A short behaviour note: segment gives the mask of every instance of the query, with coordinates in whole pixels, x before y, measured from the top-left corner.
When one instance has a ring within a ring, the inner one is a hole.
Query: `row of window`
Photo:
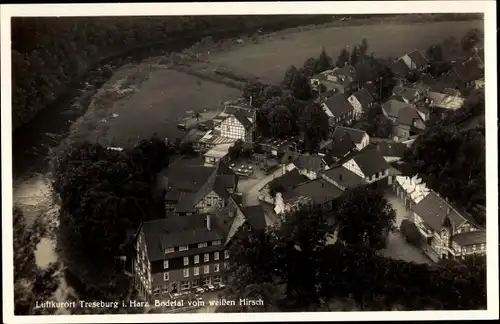
[[[196,276],[200,275],[200,267],[194,267],[192,272],[192,276]],[[183,277],[186,278],[190,276],[191,271],[190,270],[192,269],[186,268],[188,269],[183,269]],[[210,272],[210,265],[207,265],[203,266],[203,274],[209,274]],[[218,272],[220,271],[220,265],[218,264],[214,264],[213,267],[213,272],[217,273]],[[170,279],[169,274],[169,272],[164,272],[163,277],[164,277],[164,281],[168,281]]]
[[[189,250],[189,246],[188,245],[178,246],[178,251],[184,251]],[[169,247],[171,248],[166,248],[164,252],[166,254],[175,252],[175,247]],[[213,246],[220,245],[222,244],[221,240],[215,240],[217,241],[212,241],[211,244]],[[208,246],[208,242],[203,242],[205,243],[200,243],[198,244],[198,248],[203,248]]]
[[[220,260],[220,253],[218,252],[214,252],[213,261],[217,261]],[[210,260],[210,254],[206,252],[203,256],[204,258],[204,262],[209,262]],[[189,263],[189,257],[184,257],[183,260],[183,265],[188,267]],[[198,264],[200,261],[200,255],[194,255],[194,264]],[[163,265],[163,269],[168,269],[169,267],[169,260],[164,260]],[[230,253],[228,250],[224,251],[224,259],[229,259],[230,255]]]

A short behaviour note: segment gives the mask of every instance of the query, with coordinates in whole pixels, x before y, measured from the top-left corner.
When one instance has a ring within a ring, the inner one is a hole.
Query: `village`
[[[405,153],[432,123],[464,109],[466,94],[484,88],[484,49],[474,48],[469,56],[454,60],[449,68],[437,78],[431,75],[429,59],[417,49],[403,54],[390,65],[394,86],[383,102],[376,83],[382,80],[370,80],[360,84],[356,68],[348,62],[313,75],[307,79],[311,90],[316,94],[312,101],[320,107],[328,124],[328,134],[313,151],[304,149],[304,136],[264,136],[259,131],[259,108],[255,107],[255,99],[252,95],[224,103],[222,111],[214,119],[201,121],[194,115],[191,124],[178,124],[186,133],[185,140],[195,153],[175,161],[158,176],[158,187],[164,198],[165,218],[143,223],[138,232],[134,270],[136,288],[143,300],[183,298],[200,302],[220,298],[219,292],[228,284],[230,253],[226,246],[241,228],[261,231],[280,223],[287,214],[308,204],[321,205],[334,200],[352,189],[367,186],[381,192],[396,212],[396,231],[389,234],[387,247],[381,251],[384,256],[421,264],[431,264],[446,259],[459,259],[472,255],[484,255],[486,251],[486,230],[470,214],[457,206],[444,195],[431,189],[419,174],[410,174],[401,166]],[[386,126],[386,136],[371,136],[358,125],[374,106],[381,110],[377,121]]]

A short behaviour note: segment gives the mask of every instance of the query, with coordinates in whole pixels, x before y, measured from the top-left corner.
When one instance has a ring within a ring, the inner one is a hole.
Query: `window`
[[[204,255],[204,262],[209,262],[209,255],[210,254],[206,253]]]
[[[165,254],[172,253],[174,252],[174,248],[172,247],[168,248],[165,249]]]
[[[183,281],[181,285],[181,290],[188,290],[190,287],[190,283],[187,279],[186,281]]]
[[[207,243],[206,242],[204,243],[200,243],[198,244],[198,248],[202,248],[207,247]]]
[[[163,262],[163,269],[168,269],[169,267],[169,262],[170,261],[166,260],[164,261]]]
[[[199,262],[199,255],[195,255],[194,258],[194,264],[198,264]]]
[[[211,203],[207,203],[206,205],[207,207],[211,207],[213,205]]]
[[[183,260],[184,267],[185,266],[189,265],[189,257],[184,257]]]
[[[184,269],[183,272],[183,274],[185,278],[188,277],[189,277],[189,269]]]
[[[473,251],[476,251],[476,245],[473,245],[472,247]]]
[[[214,260],[219,260],[219,252],[214,252]]]
[[[219,270],[219,264],[214,264],[214,272],[219,272],[220,268]]]
[[[221,245],[221,240],[215,240],[217,241],[213,241],[212,244],[213,245]]]
[[[229,269],[229,263],[228,262],[224,262],[224,269]]]
[[[224,253],[224,259],[229,259],[230,255],[230,254],[229,250],[225,250]]]
[[[193,275],[195,276],[199,275],[199,267],[194,267],[193,270]]]
[[[164,281],[168,281],[169,279],[169,273],[168,272],[164,272],[163,275],[163,277]]]
[[[204,274],[208,274],[209,272],[209,267],[210,266],[206,265],[204,267]]]
[[[185,251],[189,249],[188,246],[179,246],[179,251]]]

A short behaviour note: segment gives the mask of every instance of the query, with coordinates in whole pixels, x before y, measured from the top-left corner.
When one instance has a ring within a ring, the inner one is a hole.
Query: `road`
[[[239,180],[238,188],[239,192],[243,193],[242,202],[243,206],[251,206],[259,204],[259,190],[263,187],[268,183],[274,179],[281,176],[283,172],[281,167],[279,168],[267,176],[262,170],[256,168],[254,174],[251,178],[243,179]]]

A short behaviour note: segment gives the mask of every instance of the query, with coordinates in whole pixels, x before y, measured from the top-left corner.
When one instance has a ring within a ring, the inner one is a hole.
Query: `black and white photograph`
[[[20,323],[226,321],[428,319],[498,318],[498,208],[496,18],[495,1],[426,1],[322,2],[1,5],[2,87],[2,231],[4,323]]]

